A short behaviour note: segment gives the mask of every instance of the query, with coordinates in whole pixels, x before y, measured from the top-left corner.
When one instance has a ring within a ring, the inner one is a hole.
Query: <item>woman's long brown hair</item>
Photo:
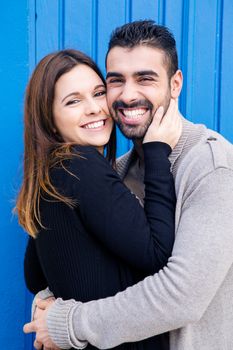
[[[60,194],[53,185],[50,178],[50,171],[52,167],[66,159],[69,159],[76,155],[72,149],[73,143],[65,143],[60,135],[56,132],[53,117],[53,106],[55,90],[55,85],[58,79],[63,75],[79,64],[84,64],[93,69],[105,84],[104,78],[100,70],[90,57],[77,50],[64,50],[46,56],[40,61],[32,75],[26,90],[24,117],[24,171],[23,182],[17,200],[15,209],[18,214],[19,222],[23,227],[31,236],[35,237],[38,231],[42,226],[40,214],[40,199],[43,193],[48,195],[59,201],[62,201],[70,206],[74,205],[73,200]],[[106,157],[113,165],[115,162],[116,138],[115,126],[108,144],[106,147]]]

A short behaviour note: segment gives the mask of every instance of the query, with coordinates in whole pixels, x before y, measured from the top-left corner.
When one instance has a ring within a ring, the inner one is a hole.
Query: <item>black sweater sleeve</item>
[[[31,237],[29,237],[25,253],[24,262],[24,276],[26,283],[28,289],[34,294],[35,294],[39,291],[45,289],[48,285],[47,281],[43,273],[36,249],[35,241],[36,240]]]
[[[85,158],[73,158],[67,171],[62,171],[62,184],[67,184],[68,194],[77,199],[78,203],[77,207],[80,212],[84,224],[87,230],[98,238],[112,253],[121,258],[129,265],[152,274],[165,265],[171,253],[174,241],[174,217],[176,200],[173,177],[170,171],[170,164],[168,157],[171,148],[164,143],[152,142],[143,145],[145,161],[145,212],[138,200],[122,182],[118,175],[112,168],[104,157],[92,147],[77,148]]]

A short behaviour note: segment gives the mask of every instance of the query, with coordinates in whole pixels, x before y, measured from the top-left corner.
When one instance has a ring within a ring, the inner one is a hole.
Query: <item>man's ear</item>
[[[179,97],[182,88],[183,80],[183,76],[181,70],[177,70],[175,74],[172,76],[170,84],[171,88],[171,97],[174,98],[174,99]]]

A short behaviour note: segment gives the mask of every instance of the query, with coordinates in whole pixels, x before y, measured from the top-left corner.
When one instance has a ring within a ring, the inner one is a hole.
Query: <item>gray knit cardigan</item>
[[[183,124],[183,132],[179,142],[171,154],[170,158],[175,181],[177,196],[176,221],[176,238],[173,251],[166,267],[154,275],[147,278],[113,297],[85,303],[57,300],[48,313],[47,323],[51,337],[60,348],[84,348],[88,342],[99,348],[110,348],[124,342],[133,342],[165,332],[170,330],[170,350],[233,350],[233,199],[233,146],[218,134],[202,125],[195,125],[184,119]],[[119,172],[123,178],[130,164],[132,152],[121,158],[118,164]]]

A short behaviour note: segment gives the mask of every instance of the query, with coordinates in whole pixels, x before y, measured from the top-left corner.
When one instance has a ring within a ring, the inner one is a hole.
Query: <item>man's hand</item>
[[[43,350],[59,350],[59,348],[54,344],[49,336],[46,321],[47,315],[49,308],[54,302],[53,298],[48,298],[50,299],[43,300],[37,299],[36,303],[37,307],[34,317],[34,319],[32,322],[25,324],[23,329],[25,333],[26,333],[36,332],[36,337],[34,343],[34,347],[38,350],[42,349],[42,345],[44,346]]]

